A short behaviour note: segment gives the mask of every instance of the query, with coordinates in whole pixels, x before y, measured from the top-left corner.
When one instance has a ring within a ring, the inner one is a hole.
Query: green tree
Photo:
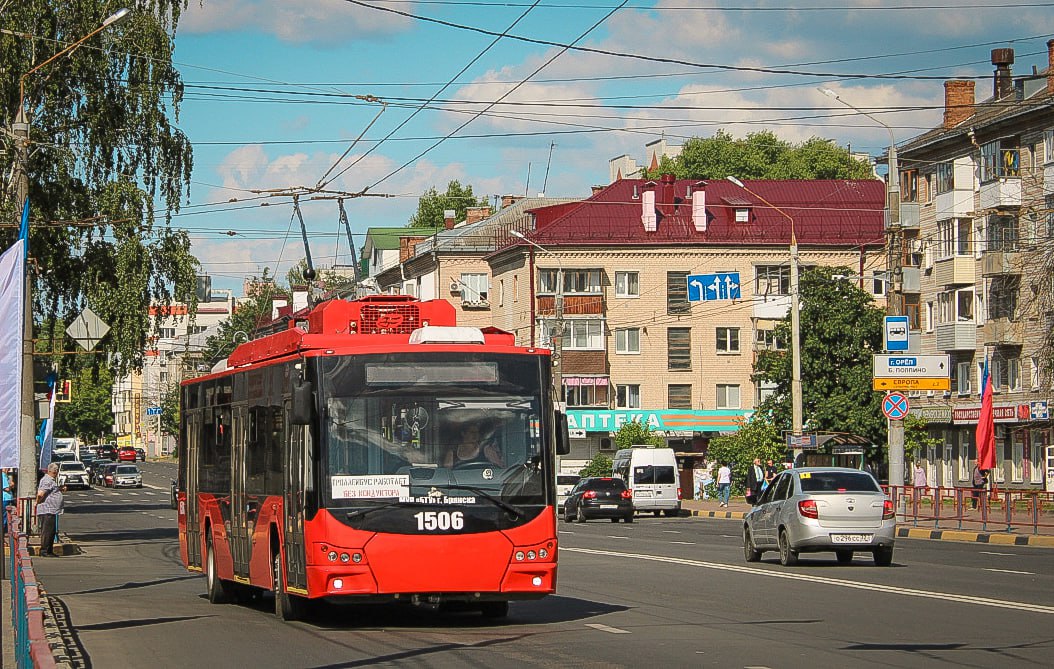
[[[649,445],[659,447],[666,447],[665,439],[660,435],[653,433],[649,425],[636,421],[631,422],[624,423],[616,433],[614,437],[616,445],[620,448],[629,448],[635,445]]]
[[[787,449],[776,426],[759,411],[748,421],[742,421],[734,434],[715,438],[711,440],[707,449],[707,459],[716,464],[715,468],[725,463],[732,469],[732,494],[738,495],[743,493],[746,474],[754,458],[759,458],[764,462],[771,459],[775,462],[783,462]]]
[[[273,283],[265,270],[263,278],[251,280],[258,288],[247,300],[238,304],[231,316],[220,324],[218,333],[207,338],[203,358],[210,363],[214,363],[228,356],[238,344],[253,338],[255,330],[261,325],[270,321],[272,310],[272,301],[274,297],[284,293]]]
[[[580,470],[579,474],[582,478],[601,476],[599,477],[611,476],[613,463],[611,458],[599,452],[589,463],[587,466]]]
[[[930,434],[927,421],[913,414],[909,413],[904,419],[904,443],[905,457],[907,461],[919,460],[928,448],[942,446],[943,439]]]
[[[24,109],[30,126],[27,168],[31,218],[30,255],[38,269],[33,306],[37,322],[55,319],[64,325],[87,304],[112,328],[101,346],[118,355],[112,358],[118,370],[141,367],[147,340],[160,323],[147,314],[150,303],[193,302],[197,261],[191,256],[189,235],[168,226],[191,182],[192,152],[189,140],[175,125],[183,95],[181,76],[171,63],[175,32],[185,0],[143,0],[124,21],[110,27],[70,54],[62,57],[25,79]],[[19,77],[93,30],[120,5],[108,0],[66,3],[49,0],[0,1],[4,30],[0,35],[0,97],[5,133],[1,133],[0,172],[12,175],[19,154],[7,129],[19,110]],[[16,221],[22,206],[11,187],[0,198],[0,218]],[[0,231],[0,242],[5,248],[14,240],[15,229]]]
[[[161,424],[162,432],[166,434],[175,435],[179,433],[180,415],[180,389],[178,384],[171,384],[162,390],[161,401]]]
[[[459,181],[453,180],[448,183],[445,193],[439,193],[434,186],[421,196],[417,210],[410,218],[408,227],[442,227],[444,223],[444,210],[455,210],[455,220],[460,221],[465,219],[467,208],[477,206],[487,206],[488,202],[485,198],[478,199],[473,195],[472,186],[462,187]]]
[[[854,159],[847,150],[826,139],[814,137],[797,145],[780,139],[772,131],[764,130],[750,133],[743,139],[734,138],[723,130],[719,130],[711,137],[690,139],[685,143],[679,156],[673,159],[663,158],[656,170],[647,172],[647,178],[655,178],[664,173],[671,173],[684,179],[724,179],[728,174],[743,179],[864,179],[873,178],[872,168],[867,162]]]
[[[852,274],[851,269],[819,267],[802,271],[799,289],[801,297],[800,326],[801,374],[803,393],[803,418],[810,431],[845,432],[868,438],[873,444],[885,443],[886,426],[881,410],[881,395],[872,390],[873,354],[881,349],[884,312],[875,305],[870,295],[847,280],[835,276]],[[758,409],[779,428],[791,429],[791,353],[786,351],[761,351],[755,364],[754,381],[776,383],[776,390]],[[775,335],[780,342],[791,342],[790,322],[788,317],[777,325]]]
[[[111,434],[113,419],[111,408],[111,397],[113,382],[113,376],[107,368],[84,365],[78,369],[71,368],[66,374],[71,381],[71,401],[67,403],[56,403],[54,435],[74,435],[90,442],[94,442]]]

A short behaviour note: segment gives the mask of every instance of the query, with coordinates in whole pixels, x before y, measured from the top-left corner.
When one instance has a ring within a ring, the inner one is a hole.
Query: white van
[[[72,459],[79,460],[79,439],[75,437],[55,437],[53,441],[52,454],[67,457],[72,455]]]
[[[556,493],[557,511],[562,514],[565,501],[574,487],[582,479],[578,474],[564,473],[558,473],[556,477]]]
[[[617,452],[613,461],[613,476],[621,478],[632,492],[634,511],[651,511],[657,516],[664,512],[667,516],[678,516],[681,508],[681,492],[678,482],[677,464],[673,449],[642,446],[635,446],[628,449],[622,449]]]

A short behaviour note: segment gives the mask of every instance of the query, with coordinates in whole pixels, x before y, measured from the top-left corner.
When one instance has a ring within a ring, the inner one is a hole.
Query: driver
[[[494,443],[483,438],[483,430],[479,423],[471,422],[465,426],[460,444],[452,446],[442,458],[440,465],[449,468],[472,462],[488,463],[501,467],[505,467],[503,455]]]

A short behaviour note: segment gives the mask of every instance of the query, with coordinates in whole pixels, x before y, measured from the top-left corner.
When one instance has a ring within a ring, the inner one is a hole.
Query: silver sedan
[[[870,552],[877,566],[889,566],[892,562],[895,532],[895,514],[893,504],[871,474],[860,470],[830,467],[790,469],[779,474],[762,495],[757,506],[746,516],[743,529],[745,559],[749,562],[759,561],[764,551],[778,551],[781,564],[787,566],[796,564],[800,553],[833,551],[839,563],[850,563],[856,550]]]

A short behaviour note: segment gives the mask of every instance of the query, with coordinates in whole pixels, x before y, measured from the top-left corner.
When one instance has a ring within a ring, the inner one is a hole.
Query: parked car
[[[103,444],[98,447],[97,452],[97,457],[100,458],[116,461],[117,457],[117,447],[113,444]]]
[[[131,487],[142,488],[142,476],[140,471],[136,465],[119,464],[113,469],[111,487],[116,488]]]
[[[138,454],[136,453],[136,449],[130,446],[125,446],[118,449],[117,454],[117,460],[121,462],[129,461],[130,462],[136,462],[138,458]]]
[[[95,485],[103,485],[102,472],[106,465],[114,464],[114,461],[106,458],[97,458],[88,467],[91,482]]]
[[[51,463],[78,462],[76,453],[70,452],[68,451],[58,452],[52,451]]]
[[[745,517],[743,530],[744,554],[748,562],[758,562],[765,551],[778,551],[781,564],[785,566],[796,564],[800,553],[833,551],[839,563],[850,563],[856,550],[870,552],[876,565],[887,566],[892,562],[895,533],[895,513],[893,504],[870,473],[854,469],[829,467],[791,469],[780,473],[760,497],[758,505]]]
[[[110,463],[104,466],[100,473],[101,484],[106,487],[114,487],[114,473],[116,469],[121,463],[115,463]]]
[[[65,485],[69,488],[89,489],[91,487],[89,475],[83,463],[78,461],[66,461],[60,463],[57,481],[59,485]]]
[[[567,498],[574,487],[581,480],[581,476],[574,474],[558,474],[556,478],[556,495],[557,511],[562,512]]]
[[[609,518],[613,523],[621,519],[630,524],[634,520],[632,494],[621,479],[606,477],[590,477],[582,480],[573,488],[564,504],[564,518],[566,522],[578,521],[583,522],[591,518]]]
[[[136,455],[139,461],[146,461],[146,451],[142,448],[135,448]]]

